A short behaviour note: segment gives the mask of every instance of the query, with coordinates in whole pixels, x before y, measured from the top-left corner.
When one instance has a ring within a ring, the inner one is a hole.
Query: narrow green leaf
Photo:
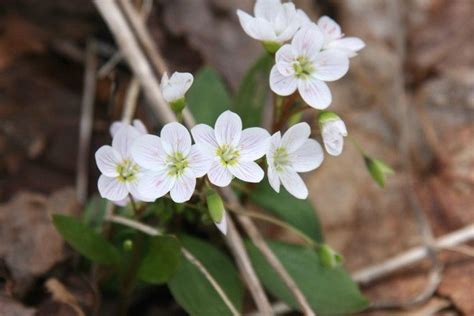
[[[53,223],[55,227],[65,240],[77,251],[87,258],[95,262],[103,264],[115,264],[119,262],[120,258],[118,250],[101,235],[97,233],[91,228],[87,226],[77,219],[66,215],[54,214],[53,217]]]
[[[271,213],[284,220],[289,224],[297,228],[313,239],[318,242],[323,242],[323,237],[322,230],[317,216],[316,211],[309,200],[301,200],[296,198],[291,195],[282,187],[279,193],[275,192],[270,186],[267,181],[262,181],[253,189],[250,197],[253,202],[264,208]]]
[[[181,259],[180,248],[180,243],[175,237],[169,236],[156,236],[150,239],[147,251],[142,261],[138,270],[138,277],[142,280],[149,283],[158,284],[167,282],[176,272],[178,270]]]
[[[322,265],[318,256],[315,252],[307,248],[300,246],[268,241],[269,246],[282,263],[299,287],[307,299],[309,303],[318,315],[344,315],[358,312],[364,309],[368,306],[368,301],[360,292],[356,284],[352,281],[350,277],[341,267],[327,268]],[[257,274],[269,292],[292,307],[298,310],[298,305],[293,296],[286,286],[254,245],[247,241],[246,245]]]
[[[231,315],[231,312],[209,282],[199,270],[194,265],[184,258],[183,259],[179,269],[175,275],[169,280],[168,285],[175,299],[189,314],[199,316],[218,316]],[[218,283],[238,310],[241,310],[243,298],[243,287],[238,273],[234,266],[227,256],[222,253],[212,245],[204,241],[188,236],[184,236],[181,240],[183,246],[189,250],[206,268]]]
[[[241,116],[244,127],[258,126],[261,125],[263,109],[270,94],[269,81],[269,73],[274,62],[273,57],[266,52],[246,73],[235,96],[233,106],[233,110]]]
[[[186,100],[187,100],[189,109],[195,117],[197,123],[204,123],[213,126],[218,116],[223,112],[229,109],[230,103],[230,98],[226,88],[219,74],[213,69],[209,67],[205,67],[198,71],[195,76],[193,84],[187,94]]]

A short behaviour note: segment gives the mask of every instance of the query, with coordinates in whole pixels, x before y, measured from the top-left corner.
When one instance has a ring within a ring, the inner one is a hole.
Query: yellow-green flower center
[[[313,63],[304,56],[301,56],[297,58],[297,59],[293,64],[293,68],[295,72],[296,77],[301,78],[305,78],[310,75],[314,72],[314,68]]]
[[[222,145],[216,149],[216,155],[220,158],[221,162],[224,166],[233,165],[237,163],[239,156],[240,158],[240,153],[235,147],[225,144],[227,145]]]
[[[189,163],[187,159],[182,153],[178,152],[177,152],[172,155],[167,156],[168,170],[168,174],[171,176],[180,176],[184,174],[186,168],[188,167]]]
[[[117,165],[116,169],[118,174],[117,179],[122,182],[126,182],[135,180],[136,178],[136,174],[140,169],[140,168],[137,164],[130,160],[127,159]]]
[[[285,148],[281,147],[279,147],[274,151],[273,156],[273,160],[274,168],[278,171],[282,171],[284,167],[288,165],[290,163],[289,156],[289,155]]]

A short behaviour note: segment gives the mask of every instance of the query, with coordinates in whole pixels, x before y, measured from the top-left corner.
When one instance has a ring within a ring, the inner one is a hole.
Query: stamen
[[[216,151],[217,156],[221,158],[221,163],[225,166],[232,165],[236,164],[238,159],[240,156],[240,152],[232,146],[230,145],[221,145]]]

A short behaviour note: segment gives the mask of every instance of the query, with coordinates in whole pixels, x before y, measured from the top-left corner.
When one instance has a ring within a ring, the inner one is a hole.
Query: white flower
[[[331,50],[321,51],[324,41],[324,36],[318,26],[312,24],[308,24],[296,33],[291,43],[283,46],[276,52],[276,63],[273,67],[270,74],[270,87],[277,95],[287,96],[293,94],[297,89],[305,102],[312,107],[318,109],[325,109],[330,105],[332,98],[329,88],[324,81],[333,81],[341,78],[348,71],[349,61],[345,54],[337,50]]]
[[[263,179],[264,173],[260,166],[254,161],[260,158],[265,154],[270,134],[265,129],[256,127],[246,129],[242,131],[242,122],[240,117],[236,114],[230,111],[226,111],[218,117],[214,129],[205,124],[196,125],[191,132],[196,143],[200,145],[205,149],[207,156],[213,160],[212,166],[208,172],[208,177],[211,183],[217,186],[223,187],[228,186],[234,176],[239,179],[247,182],[258,183]]]
[[[142,121],[138,119],[134,119],[132,123],[132,126],[141,134],[147,134],[148,132],[145,126]],[[115,135],[122,127],[128,125],[120,121],[117,121],[112,123],[109,130],[112,137],[116,136]]]
[[[237,14],[239,18],[241,25],[244,30],[250,37],[263,42],[281,44],[291,39],[295,33],[304,21],[305,15],[302,11],[295,9],[294,3],[288,2],[282,4],[280,0],[257,0],[254,9],[254,17],[240,10],[237,10]]]
[[[191,145],[191,137],[187,129],[181,123],[173,122],[165,125],[161,131],[160,137],[153,135],[143,135],[137,138],[132,147],[132,154],[136,162],[142,167],[148,169],[144,174],[138,189],[142,198],[146,201],[153,201],[169,192],[173,201],[180,203],[187,201],[190,199],[194,191],[196,183],[196,178],[204,176],[209,169],[211,162],[201,151],[198,145]]]
[[[359,38],[355,37],[344,37],[344,35],[341,31],[340,25],[328,16],[322,16],[318,21],[318,25],[322,30],[324,34],[325,39],[323,49],[336,49],[346,54],[349,58],[356,56],[358,51],[365,47],[365,43]]]
[[[339,156],[342,152],[344,141],[343,137],[347,136],[348,134],[345,124],[338,116],[336,119],[328,120],[325,122],[321,122],[321,129],[322,137],[326,151],[333,156]]]
[[[306,186],[298,172],[307,172],[315,169],[320,166],[324,157],[322,148],[317,141],[309,138],[311,130],[307,123],[298,123],[289,128],[283,136],[278,132],[271,137],[270,144],[266,156],[268,167],[268,175],[269,183],[276,192],[280,191],[280,182],[290,194],[300,199],[306,199],[308,195],[308,191]]]
[[[143,171],[136,163],[131,155],[130,151],[132,143],[140,134],[133,126],[125,125],[115,132],[112,142],[112,146],[105,145],[98,149],[95,155],[97,165],[102,174],[99,178],[98,183],[99,192],[103,198],[116,202],[123,202],[130,194],[135,198],[141,200],[141,196],[137,189],[143,175]]]
[[[172,103],[184,98],[185,94],[191,86],[193,82],[193,78],[192,74],[188,73],[174,72],[170,78],[168,76],[166,72],[165,72],[162,77],[160,85],[161,90],[164,98],[168,103]]]

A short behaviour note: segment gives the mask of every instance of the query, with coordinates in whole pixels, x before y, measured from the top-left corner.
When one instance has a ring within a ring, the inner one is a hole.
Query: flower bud
[[[389,175],[394,174],[394,172],[392,168],[387,164],[383,161],[378,159],[372,158],[368,156],[364,156],[364,160],[367,168],[370,174],[380,187],[384,187],[386,176]]]
[[[161,81],[160,86],[164,99],[169,103],[173,111],[178,114],[184,109],[186,103],[185,98],[185,94],[189,89],[193,82],[193,77],[191,73],[186,73],[174,72],[169,78],[167,74],[168,73],[164,73]]]
[[[333,250],[329,245],[325,244],[324,244],[318,249],[318,253],[321,263],[324,267],[331,268],[338,267],[342,262],[342,256]]]
[[[221,222],[225,211],[224,204],[219,194],[213,190],[209,189],[206,197],[207,201],[208,210],[211,217],[214,222]]]
[[[122,246],[124,251],[128,252],[132,250],[133,248],[133,241],[129,239],[127,239],[123,241],[123,245]]]
[[[336,113],[328,111],[321,111],[318,117],[318,121],[320,126],[324,145],[326,150],[330,155],[337,156],[341,154],[342,152],[344,141],[344,137],[348,135],[346,127],[343,121]]]

